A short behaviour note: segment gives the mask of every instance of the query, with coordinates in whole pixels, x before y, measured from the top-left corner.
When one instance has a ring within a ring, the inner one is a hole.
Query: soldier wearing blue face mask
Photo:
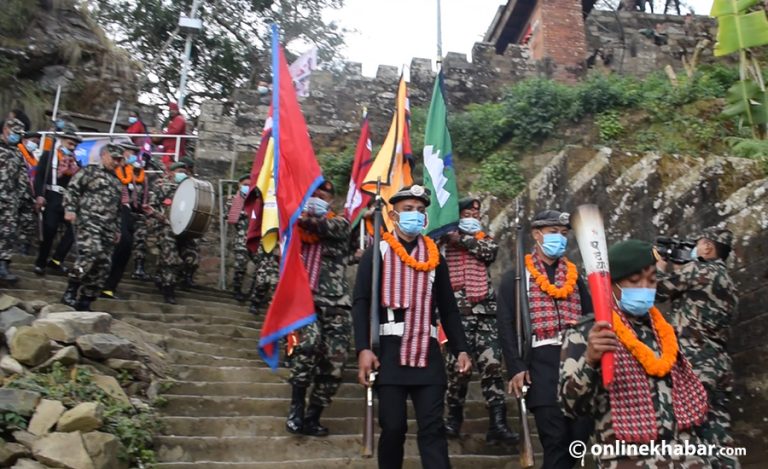
[[[3,222],[0,227],[0,285],[8,286],[18,282],[18,277],[9,271],[9,266],[17,233],[17,228],[19,217],[19,207],[26,201],[31,203],[32,194],[23,157],[17,146],[21,139],[24,129],[23,123],[17,119],[8,119],[3,126],[0,141],[0,216],[2,216]]]
[[[575,265],[564,256],[571,227],[569,214],[553,210],[546,210],[537,214],[531,223],[531,233],[534,243],[533,252],[525,257],[527,293],[531,324],[531,351],[526,363],[518,355],[515,313],[516,298],[515,293],[516,271],[510,271],[504,274],[499,285],[497,323],[509,379],[508,392],[519,397],[527,384],[526,402],[534,415],[544,455],[542,468],[547,469],[571,469],[577,461],[569,455],[568,448],[573,441],[587,442],[593,427],[590,420],[569,418],[563,414],[557,403],[557,381],[562,340],[568,327],[593,310],[588,290]]]

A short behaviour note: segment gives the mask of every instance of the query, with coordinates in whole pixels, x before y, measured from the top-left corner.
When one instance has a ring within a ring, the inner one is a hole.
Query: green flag
[[[431,203],[427,210],[429,224],[426,230],[431,237],[437,238],[450,231],[457,229],[459,217],[457,184],[452,159],[452,146],[447,123],[447,110],[444,92],[442,69],[437,75],[430,106],[427,117],[423,152],[424,162],[424,184],[431,192]]]

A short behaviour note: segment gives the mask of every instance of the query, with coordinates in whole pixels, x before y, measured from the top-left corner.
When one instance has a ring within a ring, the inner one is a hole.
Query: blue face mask
[[[61,147],[61,152],[66,156],[71,156],[73,151],[65,147]]]
[[[21,141],[21,137],[20,135],[15,133],[12,133],[8,135],[8,143],[11,145],[16,145]]]
[[[318,216],[322,216],[326,215],[330,207],[330,204],[324,200],[317,197],[310,197],[307,202],[306,207],[307,211],[312,214]]]
[[[698,258],[697,248],[695,245],[694,247],[691,251],[691,259],[695,261],[699,259]]]
[[[60,119],[55,122],[55,126],[58,131],[60,131],[64,129],[65,124],[66,124],[64,120]]]
[[[470,234],[475,234],[482,230],[482,226],[480,221],[474,218],[461,218],[459,221],[459,230]]]
[[[175,173],[174,175],[174,179],[176,183],[180,183],[186,179],[188,177],[187,174],[183,173]]]
[[[137,123],[138,119],[139,118],[135,117],[132,116],[128,118],[128,122],[131,124]]]
[[[127,164],[134,164],[138,159],[136,155],[130,155],[126,160]]]
[[[417,211],[411,211],[407,212],[398,212],[399,220],[397,224],[401,231],[408,236],[416,236],[421,233],[425,226],[426,217],[425,214]]]
[[[247,195],[249,192],[250,187],[248,185],[244,185],[240,187],[240,190],[243,196],[247,196]]]
[[[656,294],[656,289],[650,288],[623,288],[621,298],[619,301],[619,307],[625,312],[633,316],[641,317],[646,315],[652,306],[653,308]]]
[[[543,235],[543,242],[541,246],[543,252],[547,257],[555,259],[562,257],[565,252],[567,244],[567,238],[559,233],[548,233]]]
[[[39,147],[37,143],[33,141],[29,140],[28,141],[24,143],[26,148],[29,152],[33,152],[36,151]]]

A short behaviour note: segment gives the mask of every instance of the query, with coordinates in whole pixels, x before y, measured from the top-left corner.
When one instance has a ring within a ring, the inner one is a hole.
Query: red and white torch
[[[596,321],[606,321],[612,324],[612,295],[607,246],[603,218],[597,206],[589,204],[578,206],[572,217],[571,221],[587,274],[589,288],[594,309]],[[602,354],[601,365],[603,384],[605,388],[609,387],[613,380],[614,368],[614,357],[612,352]]]

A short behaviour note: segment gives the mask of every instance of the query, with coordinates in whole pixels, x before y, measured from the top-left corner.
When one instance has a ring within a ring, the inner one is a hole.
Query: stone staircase
[[[375,468],[375,460],[360,458],[363,405],[363,390],[356,382],[355,363],[351,360],[338,394],[321,419],[332,432],[328,438],[314,438],[290,435],[283,428],[289,403],[290,389],[286,381],[290,371],[284,368],[273,373],[258,356],[257,345],[261,323],[227,293],[207,288],[177,292],[178,305],[166,305],[151,282],[139,282],[126,279],[119,287],[120,300],[99,299],[93,306],[94,310],[109,312],[116,318],[153,333],[162,335],[171,363],[171,376],[159,386],[168,404],[161,409],[165,432],[157,437],[158,469],[355,468]],[[461,439],[449,442],[453,468],[519,468],[516,448],[501,445],[487,445],[484,439],[488,420],[478,381],[474,379],[470,386]],[[66,278],[49,274],[43,279],[32,274],[32,258],[17,257],[12,265],[13,271],[22,278],[8,293],[23,299],[40,299],[57,303],[66,285]],[[420,468],[413,413],[409,408],[409,433],[407,438],[405,468]],[[515,429],[519,429],[514,401],[509,401],[509,423]],[[541,462],[540,447],[534,434],[537,464]]]

